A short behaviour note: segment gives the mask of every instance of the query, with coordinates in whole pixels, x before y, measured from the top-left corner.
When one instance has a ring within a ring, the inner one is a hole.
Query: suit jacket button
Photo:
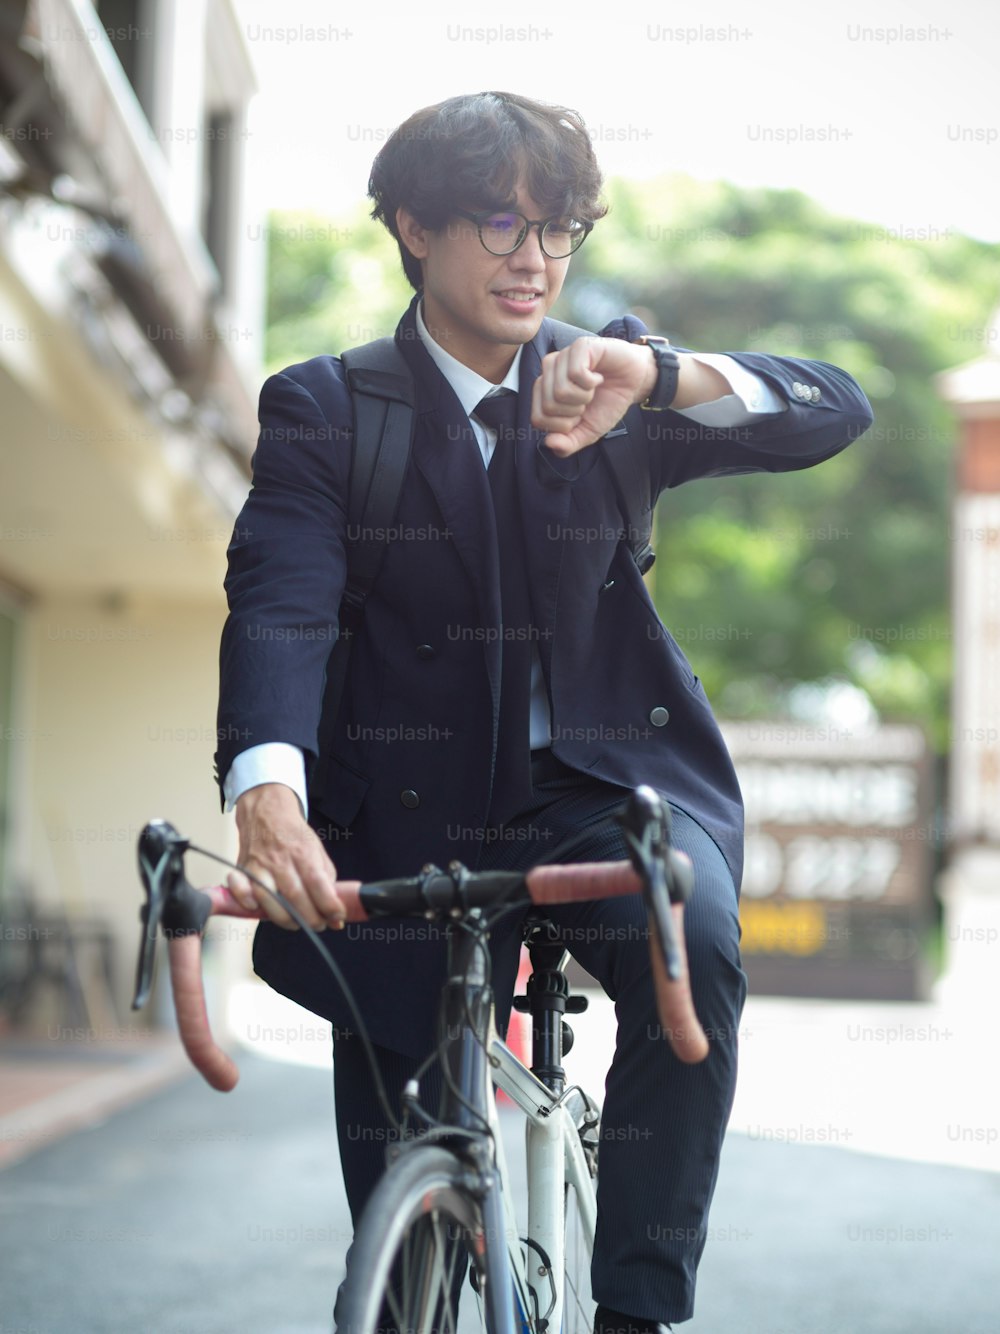
[[[418,793],[411,789],[405,789],[400,794],[400,799],[402,804],[409,809],[414,809],[418,807],[420,803],[420,799]]]
[[[417,646],[416,651],[418,658],[425,660],[435,657],[435,651],[434,646],[424,643]]]
[[[660,727],[665,726],[669,719],[669,712],[664,706],[657,706],[650,712],[649,719],[653,726]]]

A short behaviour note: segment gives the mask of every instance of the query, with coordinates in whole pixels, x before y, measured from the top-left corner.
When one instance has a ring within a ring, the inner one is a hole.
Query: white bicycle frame
[[[587,1256],[586,1293],[586,1329],[592,1328],[593,1304],[590,1298],[589,1258],[592,1253],[596,1223],[596,1191],[580,1138],[577,1122],[587,1108],[581,1092],[572,1087],[560,1097],[553,1093],[513,1053],[503,1040],[493,1031],[490,1044],[491,1077],[495,1087],[503,1091],[525,1116],[528,1198],[527,1247],[518,1232],[509,1173],[505,1159],[495,1099],[491,1099],[490,1126],[497,1149],[497,1167],[501,1179],[507,1243],[515,1290],[521,1311],[546,1322],[545,1328],[558,1334],[563,1330],[566,1251],[567,1184],[576,1196],[580,1237]]]

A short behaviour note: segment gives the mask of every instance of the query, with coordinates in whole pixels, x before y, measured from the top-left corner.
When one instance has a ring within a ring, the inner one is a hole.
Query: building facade
[[[230,823],[221,818],[212,782],[218,636],[225,610],[222,589],[226,546],[247,488],[262,357],[264,255],[258,220],[248,215],[245,168],[254,80],[244,38],[229,0],[32,0],[22,3],[0,3],[0,841],[0,1012],[18,991],[19,1024],[66,1013],[109,1025],[126,1015],[137,937],[136,834],[153,815],[169,818],[197,841],[232,852]],[[96,939],[112,970],[87,956]]]

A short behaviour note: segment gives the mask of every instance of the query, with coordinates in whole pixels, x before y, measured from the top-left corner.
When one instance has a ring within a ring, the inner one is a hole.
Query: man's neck
[[[456,358],[435,336],[425,323],[422,302],[417,302],[415,310],[416,327],[429,355],[450,385],[468,412],[491,386],[504,385],[517,391],[519,386],[519,371],[522,348],[516,348],[505,369],[500,369],[494,378]]]
[[[453,362],[464,367],[493,385],[506,383],[512,366],[519,363],[521,346],[498,344],[492,345],[484,344],[477,355],[471,355],[466,349],[461,352],[453,348],[454,340],[447,329],[439,329],[432,320],[428,324],[425,304],[422,298],[417,304],[418,329],[423,338],[432,340],[438,349]]]

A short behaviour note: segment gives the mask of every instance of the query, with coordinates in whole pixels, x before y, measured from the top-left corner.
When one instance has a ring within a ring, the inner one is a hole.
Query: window
[[[221,294],[225,297],[231,293],[231,276],[229,272],[230,246],[230,234],[232,221],[235,117],[230,111],[217,110],[205,113],[205,151],[203,157],[204,171],[202,201],[202,235],[219,274]]]
[[[153,79],[151,8],[147,0],[97,0],[95,6],[99,20],[148,119],[153,123]]]

